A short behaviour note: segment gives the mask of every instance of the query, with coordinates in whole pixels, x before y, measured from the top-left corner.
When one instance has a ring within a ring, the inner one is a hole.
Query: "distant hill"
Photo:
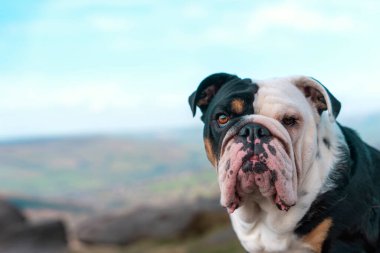
[[[18,196],[26,195],[30,197],[38,197],[40,203],[44,199],[49,199],[69,201],[101,209],[116,208],[121,208],[144,202],[160,203],[181,197],[190,198],[215,194],[218,188],[216,184],[215,173],[206,159],[203,149],[201,130],[194,130],[190,129],[172,132],[160,132],[137,135],[72,137],[66,138],[33,139],[4,142],[0,144],[0,178],[1,192]],[[15,201],[25,207],[29,203],[31,207],[36,206],[29,201]]]

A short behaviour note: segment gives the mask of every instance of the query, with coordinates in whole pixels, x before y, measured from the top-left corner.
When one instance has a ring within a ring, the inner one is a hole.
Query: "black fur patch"
[[[340,148],[343,154],[335,166],[335,176],[332,180],[336,187],[318,196],[311,206],[309,210],[299,223],[295,231],[295,233],[301,236],[307,234],[321,222],[329,216],[332,220],[332,225],[327,238],[323,245],[322,252],[332,252],[336,253],[343,252],[379,252],[380,236],[380,152],[364,143],[353,130],[340,126],[349,147],[349,151],[344,151],[343,147]]]

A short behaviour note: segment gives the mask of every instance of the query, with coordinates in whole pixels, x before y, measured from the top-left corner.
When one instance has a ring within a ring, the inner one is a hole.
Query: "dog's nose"
[[[259,124],[246,124],[239,132],[239,136],[246,138],[248,137],[249,139],[253,140],[257,138],[260,139],[264,137],[270,137],[271,135],[270,131],[265,127]]]

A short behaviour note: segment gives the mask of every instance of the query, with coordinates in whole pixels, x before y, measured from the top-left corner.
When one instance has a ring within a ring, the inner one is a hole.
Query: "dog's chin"
[[[241,205],[244,204],[244,200],[248,197],[253,197],[257,199],[263,198],[268,198],[281,210],[287,211],[296,201],[296,188],[295,169],[292,161],[281,142],[276,138],[272,137],[264,139],[256,139],[253,143],[242,141],[239,137],[235,137],[228,142],[224,153],[218,164],[219,184],[221,191],[221,204],[226,207],[230,214]]]

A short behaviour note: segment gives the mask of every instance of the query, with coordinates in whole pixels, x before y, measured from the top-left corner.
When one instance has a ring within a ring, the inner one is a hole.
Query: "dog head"
[[[202,81],[197,89],[189,98],[189,103],[194,116],[198,106],[202,113],[201,119],[204,123],[204,140],[207,157],[217,170],[219,184],[221,192],[221,204],[227,208],[230,213],[244,203],[244,199],[249,196],[259,201],[263,198],[269,199],[281,210],[287,210],[296,203],[298,195],[297,186],[305,173],[311,166],[318,152],[317,146],[317,130],[320,123],[322,114],[327,113],[332,124],[340,111],[340,103],[325,87],[316,80],[312,78],[301,76],[273,79],[265,81],[253,81],[249,79],[242,79],[235,75],[224,73],[218,73],[209,76]]]

